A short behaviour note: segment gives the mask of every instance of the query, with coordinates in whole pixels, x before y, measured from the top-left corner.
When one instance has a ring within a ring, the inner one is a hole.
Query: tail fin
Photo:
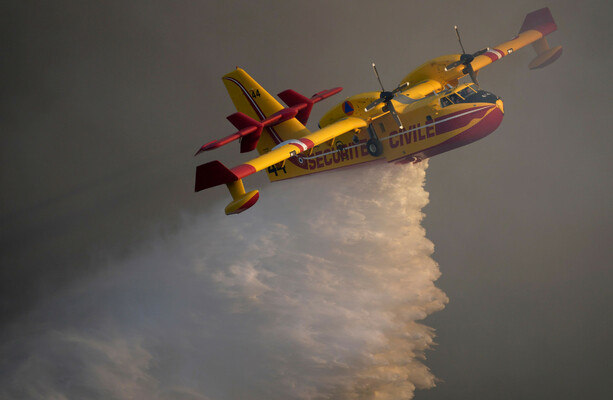
[[[550,48],[545,36],[557,30],[557,26],[549,9],[546,7],[527,14],[520,30],[520,34],[527,31],[532,30],[538,31],[542,34],[542,38],[534,42],[533,46],[538,56],[530,62],[529,66],[530,70],[544,67],[552,63],[560,57],[562,53],[562,46],[558,46]]]
[[[282,105],[250,76],[242,68],[235,68],[237,69],[223,76],[222,80],[237,110],[258,121],[262,121],[273,114],[284,109]],[[257,150],[260,155],[269,151],[278,144],[286,140],[304,137],[310,133],[306,127],[297,119],[293,118],[277,125],[265,128],[263,133],[257,145]]]

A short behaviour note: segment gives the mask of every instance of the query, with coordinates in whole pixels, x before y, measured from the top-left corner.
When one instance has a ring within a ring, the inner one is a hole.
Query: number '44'
[[[256,97],[260,97],[260,94],[259,89],[257,90],[251,90],[251,97],[255,99]]]

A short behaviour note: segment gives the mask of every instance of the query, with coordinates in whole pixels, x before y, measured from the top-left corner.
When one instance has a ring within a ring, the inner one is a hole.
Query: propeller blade
[[[445,67],[445,71],[448,71],[453,69],[463,64],[463,60],[459,60],[450,64]]]
[[[378,99],[377,99],[371,103],[365,108],[365,112],[368,112],[379,105],[380,104],[386,100],[384,98],[380,98]]]
[[[461,41],[461,40],[457,25],[453,27],[455,28],[454,29],[460,45],[462,50],[462,53],[465,54],[466,54],[465,50]]]
[[[468,75],[469,74],[472,81],[479,87],[480,87],[477,79],[477,74],[472,67],[471,63],[470,65],[469,63],[467,67],[468,71]]]
[[[399,92],[404,90],[409,87],[409,82],[405,82],[397,87],[397,88],[392,91],[393,94],[395,94]]]
[[[390,113],[398,125],[400,130],[403,130],[403,125],[391,101],[387,102],[386,103]]]
[[[376,66],[374,62],[373,61],[372,65],[374,72],[378,80],[380,85],[383,92],[385,92],[385,90],[382,83],[378,72]]]
[[[473,54],[473,57],[476,57],[485,53],[491,49],[488,47],[485,48],[478,51]]]
[[[398,101],[399,103],[406,104],[410,104],[416,101],[418,101],[402,94],[396,94],[396,96],[395,95],[394,100]]]

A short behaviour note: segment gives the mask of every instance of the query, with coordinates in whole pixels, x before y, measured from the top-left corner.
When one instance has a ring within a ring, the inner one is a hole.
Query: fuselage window
[[[446,97],[442,97],[440,100],[441,104],[442,107],[446,107],[452,104],[450,100]]]
[[[453,93],[448,96],[451,101],[455,104],[463,102],[463,99],[461,97],[454,93]]]

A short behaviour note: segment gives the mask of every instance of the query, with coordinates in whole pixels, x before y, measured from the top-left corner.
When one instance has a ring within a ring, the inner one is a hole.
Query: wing
[[[288,140],[279,144],[269,152],[262,155],[240,166],[243,170],[249,170],[254,173],[269,167],[306,151],[320,144],[328,141],[332,141],[337,137],[347,132],[368,126],[364,120],[354,117],[348,117],[302,138]]]
[[[350,117],[338,121],[320,130],[298,139],[291,139],[281,143],[270,151],[236,167],[229,169],[217,160],[198,166],[196,172],[195,192],[226,183],[234,200],[226,208],[226,214],[238,214],[255,204],[259,195],[257,190],[246,194],[242,182],[243,178],[293,157],[327,141],[332,141],[337,137],[345,133],[365,127],[367,123],[362,119],[354,117]]]
[[[482,55],[476,56],[472,63],[474,70],[478,70],[532,43],[538,56],[528,65],[530,69],[542,68],[550,64],[559,58],[562,53],[562,46],[557,46],[550,49],[545,36],[557,30],[557,26],[551,14],[549,8],[543,8],[527,15],[518,35],[509,41],[502,43],[491,49]]]
[[[530,69],[543,68],[556,60],[562,55],[562,46],[550,48],[546,39],[547,35],[557,30],[557,26],[548,7],[527,14],[518,34],[513,38],[494,47],[476,53],[473,60],[469,63],[473,70],[473,74],[490,64],[503,58],[530,44],[534,46],[537,56],[529,65]],[[456,87],[459,79],[467,75],[471,72],[467,65],[462,62],[460,53],[436,58],[425,63],[406,76],[401,82],[411,82],[410,88],[402,93],[414,99],[418,99],[443,89],[448,84]]]

